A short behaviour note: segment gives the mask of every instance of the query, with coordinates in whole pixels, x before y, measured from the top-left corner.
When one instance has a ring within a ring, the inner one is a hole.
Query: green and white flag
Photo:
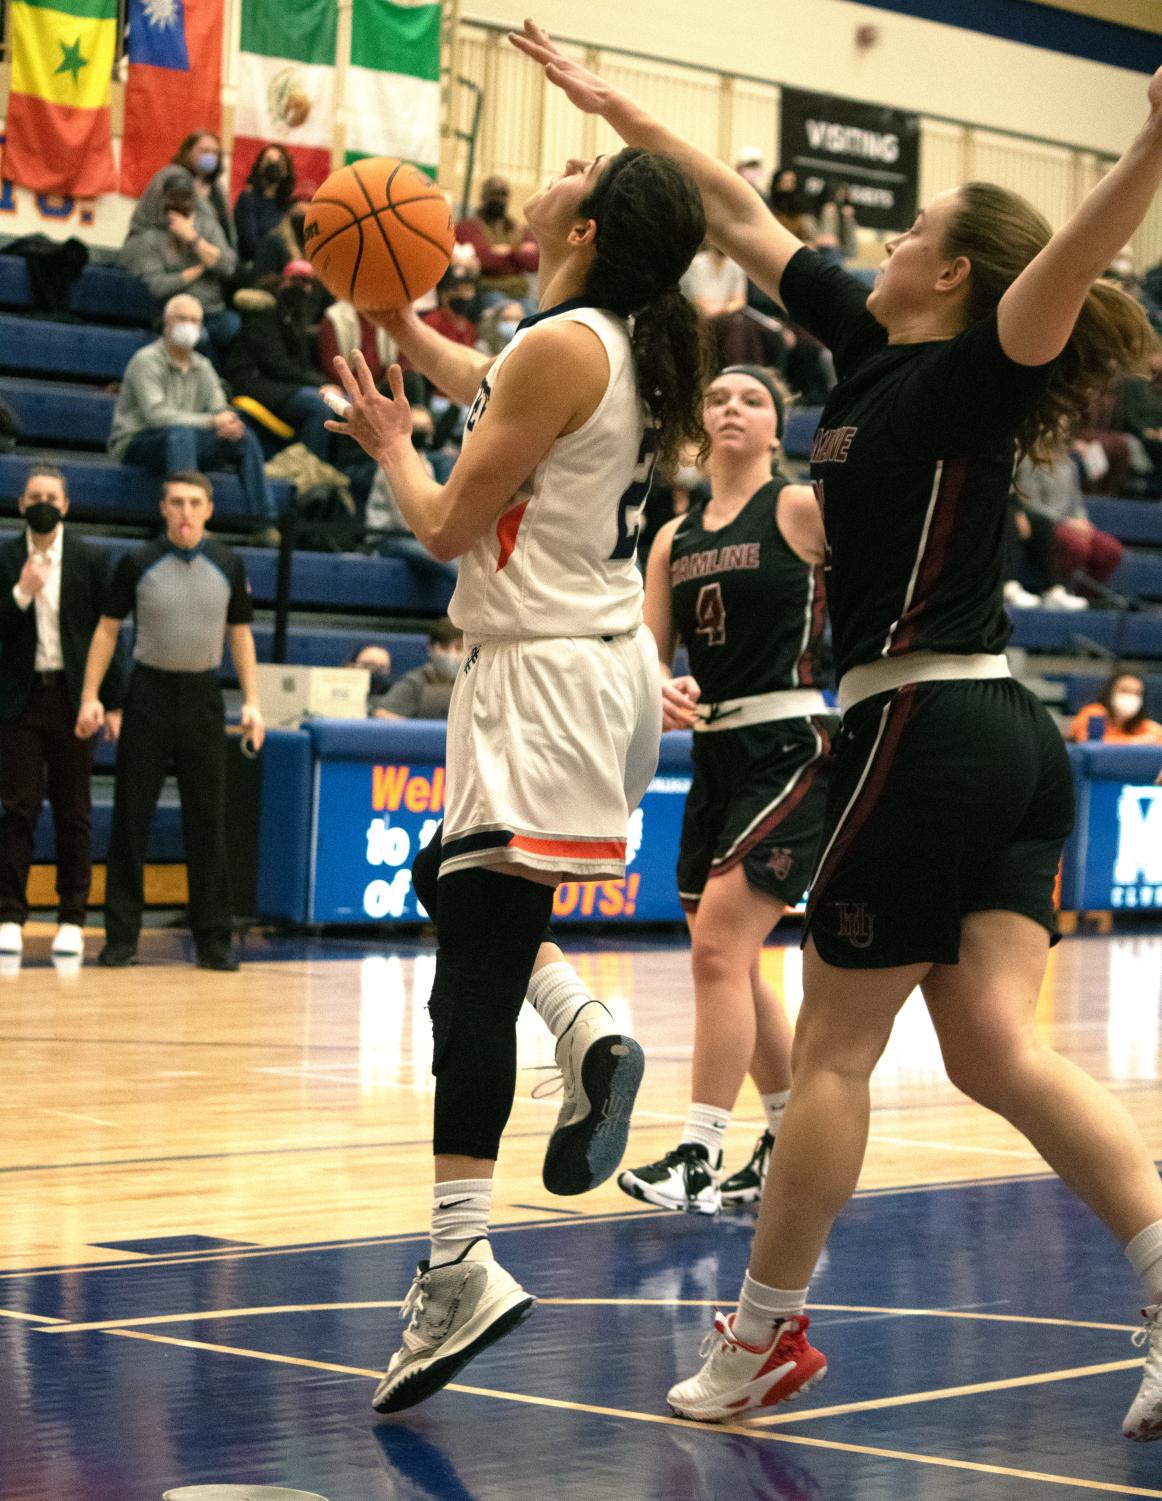
[[[244,184],[258,152],[268,141],[284,144],[295,163],[298,191],[310,194],[330,174],[336,110],[335,71],[338,8],[335,0],[243,0],[238,68],[232,182],[235,195]]]
[[[351,60],[346,82],[347,136],[347,162],[366,156],[394,156],[413,163],[435,176],[439,155],[439,101],[441,5],[417,0],[354,0]]]

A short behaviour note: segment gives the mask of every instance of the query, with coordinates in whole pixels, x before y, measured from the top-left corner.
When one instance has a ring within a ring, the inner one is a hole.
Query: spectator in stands
[[[1098,739],[1105,743],[1162,744],[1162,725],[1146,716],[1144,708],[1144,681],[1133,673],[1115,673],[1110,678],[1096,701],[1082,708],[1071,723],[1068,739],[1080,742]],[[1095,733],[1099,723],[1102,733]]]
[[[230,405],[212,364],[195,350],[201,331],[202,306],[189,294],[179,294],[166,303],[163,336],[136,352],[128,363],[116,404],[108,448],[120,462],[140,465],[161,474],[200,467],[237,469],[249,511],[252,516],[275,520],[276,505],[264,471],[260,444]],[[278,537],[271,527],[260,537],[274,544]]]
[[[1162,493],[1162,345],[1149,356],[1149,376],[1128,375],[1119,386],[1114,405],[1112,425],[1118,431],[1129,435],[1141,445],[1143,462],[1149,465],[1147,489],[1152,496]]]
[[[694,305],[713,344],[715,369],[732,364],[756,364],[762,362],[764,352],[761,337],[755,324],[745,311],[747,304],[747,285],[745,273],[716,247],[707,244],[694,258],[680,282],[681,290]]]
[[[370,546],[382,556],[398,558],[407,563],[421,581],[454,584],[458,573],[457,560],[444,562],[434,558],[412,532],[399,508],[383,470],[376,464],[365,511]],[[431,412],[418,400],[408,397],[412,412],[413,444],[430,476],[444,484],[452,467],[450,457],[434,449],[435,425]],[[407,378],[419,380],[418,371]]]
[[[524,316],[522,303],[515,301],[502,302],[494,304],[483,312],[478,324],[477,348],[480,352],[496,355],[511,342]]]
[[[1122,544],[1110,534],[1096,528],[1087,516],[1078,467],[1069,449],[1062,444],[1050,465],[1036,465],[1026,457],[1017,467],[1015,482],[1021,505],[1027,512],[1046,518],[1054,527],[1054,583],[1041,601],[1049,608],[1076,608],[1067,601],[1067,585],[1079,574],[1083,576],[1080,593],[1086,589],[1085,579],[1104,585],[1118,568],[1124,552]]]
[[[195,214],[194,190],[187,172],[170,170],[158,200],[156,221],[133,232],[120,250],[119,263],[143,281],[160,308],[174,294],[185,291],[201,304],[203,324],[210,343],[218,351],[226,349],[239,330],[240,318],[227,304],[228,285],[237,267],[237,254],[225,240],[215,219]]]
[[[369,717],[379,717],[386,696],[392,687],[392,659],[389,649],[374,643],[367,643],[354,652],[344,665],[350,667],[367,669],[370,675],[367,711]]]
[[[850,259],[857,253],[857,224],[855,210],[850,200],[849,184],[839,179],[829,178],[819,201],[817,216],[818,228],[814,247],[829,259],[840,262]]]
[[[539,266],[539,250],[527,226],[522,227],[509,215],[510,185],[502,176],[492,175],[482,183],[480,202],[474,214],[460,221],[456,233],[457,240],[472,247],[480,263],[482,300],[486,306],[500,300],[518,300],[528,313],[536,310],[531,279]]]
[[[235,295],[235,304],[242,316],[242,329],[224,359],[223,371],[237,397],[247,397],[265,407],[274,416],[294,429],[296,439],[326,463],[332,460],[333,444],[324,424],[331,414],[318,393],[327,379],[313,362],[313,345],[306,319],[314,273],[309,261],[297,260],[287,263],[274,287],[242,289]]]
[[[107,968],[134,964],[142,917],[144,865],[150,827],[165,777],[172,767],[178,780],[189,887],[188,915],[200,968],[236,971],[225,837],[226,746],[220,669],[226,635],[243,697],[240,725],[256,752],[266,734],[259,704],[251,598],[239,555],[204,533],[213,510],[211,482],[204,475],[194,471],[169,474],[160,506],[166,529],[164,536],[123,556],[114,570],[87,661],[76,734],[91,737],[103,724],[104,710],[96,690],[107,672],[124,618],[135,615],[134,666],[127,691],[117,762],[105,901],[105,944],[98,961]]]
[[[295,189],[295,170],[293,161],[285,147],[272,142],[260,151],[254,161],[245,185],[240,192],[234,206],[234,218],[239,256],[245,264],[253,262],[259,243],[264,236],[279,226],[290,208]]]
[[[477,332],[476,316],[479,312],[478,297],[478,279],[467,266],[451,265],[437,286],[438,306],[433,311],[423,314],[423,320],[446,338],[470,348],[475,347]]]
[[[404,675],[386,695],[378,717],[391,719],[446,719],[454,684],[463,659],[464,642],[462,632],[445,616],[433,624],[428,633],[428,663]]]
[[[1014,608],[1034,608],[1042,606],[1042,596],[1055,587],[1059,588],[1059,596],[1050,602],[1050,607],[1087,609],[1087,601],[1054,585],[1055,552],[1054,523],[1046,517],[1026,509],[1016,494],[1011,494],[1005,532],[1005,583],[1002,591],[1005,603]]]
[[[817,234],[817,224],[807,209],[805,196],[800,186],[797,171],[791,167],[782,167],[773,174],[768,197],[768,201],[775,218],[787,229],[805,243],[813,244]]]
[[[386,331],[374,324],[348,301],[333,301],[326,309],[317,329],[318,364],[324,372],[334,370],[333,361],[338,354],[347,358],[355,348],[361,351],[378,386],[385,381],[388,369],[394,358],[394,347]]]
[[[765,174],[764,157],[760,148],[756,146],[745,146],[740,149],[735,165],[736,173],[752,185],[761,195],[763,190],[763,182]]]
[[[36,829],[45,789],[51,806],[55,836],[59,925],[51,947],[54,956],[81,956],[91,873],[91,794],[92,741],[79,741],[74,733],[87,652],[100,615],[108,574],[105,552],[91,546],[64,525],[69,506],[65,477],[58,468],[37,464],[30,469],[17,505],[26,527],[0,547],[0,817],[0,954],[19,954],[29,909],[26,890]],[[114,653],[99,688],[109,739],[117,739],[124,680],[120,654]]]
[[[186,136],[170,162],[155,173],[138,202],[130,222],[130,236],[156,224],[167,178],[178,168],[190,177],[194,195],[194,214],[200,232],[208,237],[212,234],[211,221],[216,222],[222,240],[233,249],[235,245],[234,228],[226,197],[221,186],[221,147],[218,135],[210,130],[195,130]]]

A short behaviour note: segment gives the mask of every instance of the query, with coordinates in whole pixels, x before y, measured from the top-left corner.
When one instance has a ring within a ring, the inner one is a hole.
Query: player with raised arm
[[[525,205],[541,254],[541,306],[485,371],[474,351],[453,348],[403,314],[390,321],[403,349],[442,390],[471,404],[462,453],[446,486],[431,481],[411,444],[411,417],[397,365],[389,373],[393,400],[378,395],[363,359],[335,363],[352,410],[331,429],[352,434],[382,467],[409,526],[438,559],[462,559],[450,616],[465,633],[467,655],[452,698],[447,735],[448,790],[437,880],[419,860],[416,891],[434,916],[439,946],[431,1001],[436,1079],[432,1243],[403,1306],[408,1328],[372,1400],[381,1413],[407,1408],[441,1388],[467,1361],[526,1317],[535,1301],[494,1259],[487,1239],[494,1163],[515,1094],[517,1014],[525,997],[559,881],[624,877],[627,821],[656,769],[661,729],[656,646],[642,623],[642,579],[635,560],[638,520],[656,457],[669,462],[684,443],[703,441],[701,347],[696,318],[677,285],[706,232],[699,197],[689,178],[664,156],[628,148],[612,158],[573,162]],[[586,1089],[591,1048],[606,1075],[604,1092],[622,1118],[641,1070],[641,1055],[610,1024],[574,1026],[590,998],[549,982],[537,1007],[571,1057],[565,1086]],[[568,1113],[586,1102],[568,1099],[546,1159],[546,1176],[612,1172],[610,1141],[585,1128],[566,1133]]]
[[[798,244],[732,172],[661,127],[641,109],[555,49],[546,34],[530,23],[514,40],[581,109],[599,114],[629,143],[672,154],[699,183],[712,240],[834,353],[839,381],[824,410],[811,461],[829,546],[828,592],[843,714],[821,863],[813,881],[792,1086],[737,1313],[718,1317],[704,1367],[668,1393],[676,1413],[713,1422],[790,1398],[826,1372],[825,1358],[806,1341],[808,1285],[835,1218],[855,1189],[867,1141],[870,1075],[907,995],[921,987],[953,1083],[1017,1127],[1117,1238],[1144,1287],[1147,1357],[1140,1389],[1122,1425],[1131,1440],[1162,1438],[1162,1183],[1130,1116],[1110,1093],[1044,1044],[1034,1014],[1055,925],[1053,878],[1073,817],[1072,785],[1060,736],[1042,706],[1008,675],[1001,567],[1003,520],[1015,455],[1045,456],[1117,370],[1142,361],[1150,335],[1142,309],[1114,285],[1097,280],[1146,215],[1162,178],[1162,69],[1148,84],[1148,118],[1133,143],[1056,233],[1024,199],[995,185],[972,182],[937,197],[893,240],[873,291]]]
[[[711,447],[707,465],[712,494],[705,504],[662,527],[651,549],[646,582],[645,620],[657,642],[663,679],[663,729],[693,728],[693,780],[684,811],[677,885],[691,931],[695,1010],[691,1103],[678,1146],[653,1164],[621,1171],[617,1183],[631,1196],[678,1211],[706,1214],[759,1199],[790,1083],[791,1028],[781,1003],[759,972],[762,945],[785,911],[802,897],[815,864],[823,825],[829,740],[821,717],[830,713],[819,687],[825,611],[823,525],[811,486],[790,484],[775,468],[785,404],[773,377],[761,367],[735,366],[722,370],[707,388],[703,412]],[[724,1133],[748,1069],[759,1091],[767,1122],[749,1162],[723,1181],[721,1165]],[[687,646],[690,674],[673,679],[671,666],[679,637]]]

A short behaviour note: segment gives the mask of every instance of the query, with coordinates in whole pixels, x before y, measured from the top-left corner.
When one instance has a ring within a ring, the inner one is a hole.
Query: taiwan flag
[[[172,159],[185,136],[200,129],[216,133],[220,131],[223,0],[129,0],[128,66],[121,168],[121,193],[138,197],[156,171]]]

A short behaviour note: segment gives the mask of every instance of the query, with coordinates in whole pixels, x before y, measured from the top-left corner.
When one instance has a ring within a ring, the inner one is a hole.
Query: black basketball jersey
[[[826,605],[821,569],[806,563],[793,552],[777,527],[777,496],[787,481],[781,477],[763,486],[729,525],[712,531],[704,528],[702,506],[683,519],[672,537],[670,569],[674,621],[687,649],[691,673],[699,683],[704,704],[819,684],[819,656]]]
[[[807,249],[793,256],[782,277],[782,299],[789,313],[833,350],[839,381],[824,409],[811,456],[811,474],[823,511],[829,553],[827,586],[838,677],[854,666],[919,650],[949,653],[1000,653],[1011,629],[1002,606],[1002,537],[1014,460],[1014,431],[1042,397],[1056,362],[1035,368],[1016,364],[1001,349],[995,313],[951,339],[889,346],[886,332],[866,310],[867,286]]]

